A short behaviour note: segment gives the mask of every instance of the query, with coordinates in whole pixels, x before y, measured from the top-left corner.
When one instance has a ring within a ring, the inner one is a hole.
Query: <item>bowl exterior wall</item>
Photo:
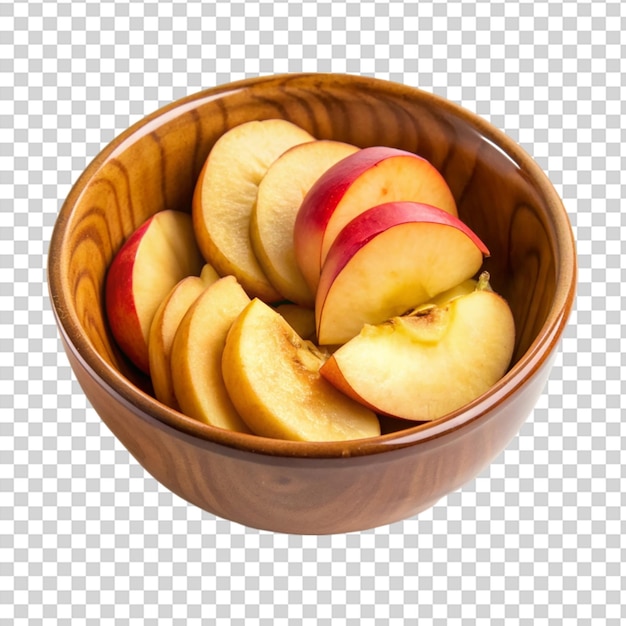
[[[506,399],[497,407],[460,428],[422,442],[419,446],[395,447],[375,455],[340,458],[303,458],[272,456],[231,448],[192,436],[171,427],[122,400],[88,369],[77,354],[64,342],[65,350],[78,381],[95,410],[114,435],[151,476],[175,494],[208,512],[249,527],[283,533],[319,535],[362,531],[412,517],[434,505],[437,501],[475,478],[513,439],[531,411],[546,383],[551,363],[545,363],[519,393]]]

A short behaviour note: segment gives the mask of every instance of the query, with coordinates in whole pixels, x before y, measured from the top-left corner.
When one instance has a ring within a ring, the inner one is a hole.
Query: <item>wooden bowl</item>
[[[515,436],[543,390],[574,299],[576,276],[575,246],[568,217],[555,190],[536,163],[517,144],[477,116],[441,98],[410,87],[370,78],[343,75],[295,74],[247,80],[206,90],[162,108],[121,134],[94,159],[73,187],[57,219],[49,250],[49,289],[62,341],[75,374],[89,401],[111,431],[153,477],[180,497],[216,515],[255,528],[299,534],[324,534],[369,529],[416,515],[475,477]],[[112,340],[103,311],[103,287],[108,266],[124,239],[151,214],[163,209],[189,210],[194,184],[212,145],[225,131],[247,120],[285,117],[320,138],[331,138],[362,146],[389,145],[415,152],[430,160],[442,173],[456,197],[461,218],[485,241],[492,254],[484,266],[490,271],[494,288],[510,302],[518,331],[512,366],[503,379],[476,401],[434,422],[390,430],[379,437],[352,442],[308,443],[279,441],[221,430],[198,422],[164,406],[151,396],[149,383],[120,355]]]

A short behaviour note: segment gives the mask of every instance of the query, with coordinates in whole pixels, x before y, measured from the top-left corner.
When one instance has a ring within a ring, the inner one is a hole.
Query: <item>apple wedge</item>
[[[357,146],[330,140],[319,140],[296,145],[285,152],[271,165],[260,183],[250,225],[250,236],[256,257],[269,280],[286,299],[298,304],[313,307],[314,298],[296,263],[293,241],[296,216],[306,194],[319,177],[334,164],[358,150]]]
[[[173,288],[160,305],[156,312],[151,325],[148,344],[150,372],[154,393],[157,399],[171,408],[180,409],[174,393],[171,371],[171,349],[175,334],[182,319],[189,308],[205,289],[220,278],[211,265],[205,264],[199,276],[189,276],[183,279]]]
[[[455,200],[445,180],[439,172],[429,161],[412,153],[388,147],[377,146],[363,149],[345,158],[327,170],[315,183],[305,197],[298,213],[294,227],[294,246],[297,264],[312,292],[316,291],[322,266],[333,242],[344,226],[355,217],[373,206],[394,201],[413,201],[436,206],[456,217],[457,211]]]
[[[405,313],[476,274],[489,252],[477,235],[458,218],[434,206],[411,202],[394,202],[376,206],[354,218],[338,235],[326,258],[318,287],[315,306],[317,338],[320,345],[344,343],[359,333],[364,324],[376,324]]]
[[[222,358],[222,369],[225,383],[235,407],[253,432],[260,436],[301,441],[337,441],[372,437],[380,434],[380,425],[375,413],[340,392],[320,376],[319,369],[326,357],[313,343],[301,339],[279,313],[258,299],[254,299],[234,322],[229,332]]]
[[[268,302],[284,299],[269,282],[255,256],[250,239],[250,220],[259,185],[268,168],[285,151],[295,145],[314,140],[308,132],[285,120],[272,119],[247,122],[233,128],[220,137],[212,148],[198,179],[194,193],[192,216],[198,244],[206,260],[222,275],[234,275],[249,295],[259,297]]]
[[[186,276],[198,275],[204,262],[195,240],[192,219],[189,214],[173,210],[163,210],[155,214],[138,227],[125,242],[115,256],[108,271],[105,288],[105,309],[112,334],[120,348],[137,367],[146,373],[150,372],[148,345],[150,328],[155,313],[161,302],[175,285]]]
[[[224,385],[221,367],[222,352],[230,326],[250,301],[244,290],[232,275],[220,279],[205,289],[186,312],[177,329],[171,349],[171,369],[174,392],[183,413],[202,422],[225,429],[243,432],[249,432],[232,403]]]
[[[345,394],[380,413],[409,420],[424,421],[434,420],[469,403],[484,393],[504,375],[512,357],[515,335],[513,316],[505,299],[480,285],[475,291],[455,298],[446,304],[424,308],[414,315],[394,318],[380,325],[364,327],[359,335],[338,349],[321,368],[320,374]],[[483,277],[480,282],[484,285],[487,279]]]

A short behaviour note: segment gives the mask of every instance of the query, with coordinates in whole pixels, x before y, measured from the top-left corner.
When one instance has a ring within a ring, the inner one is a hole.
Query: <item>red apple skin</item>
[[[298,213],[294,227],[294,243],[297,263],[311,289],[315,292],[319,277],[319,270],[312,269],[316,264],[319,269],[324,262],[324,240],[327,227],[336,209],[349,188],[359,177],[385,160],[396,157],[406,157],[418,160],[440,188],[448,190],[447,184],[439,172],[425,159],[413,153],[399,149],[383,146],[376,146],[362,149],[340,161],[326,171],[311,188],[305,197]],[[443,208],[447,211],[456,216],[457,212],[455,201],[450,192]],[[421,200],[418,198],[401,198],[405,200]],[[364,205],[363,211],[371,207]],[[389,198],[395,200],[399,198]]]
[[[332,356],[324,363],[320,369],[320,374],[338,390],[362,405],[380,415],[380,409],[369,402],[354,390],[352,386],[348,383],[335,358]],[[394,416],[386,416],[389,417],[396,417]]]
[[[134,299],[128,296],[132,291],[133,267],[139,246],[144,236],[155,216],[153,215],[134,231],[126,241],[113,259],[106,278],[105,297],[107,318],[112,332],[117,343],[129,359],[140,369],[145,373],[149,374],[149,366],[147,351],[143,345],[143,334]]]
[[[118,345],[130,360],[144,373],[149,374],[149,356],[148,345],[150,324],[158,306],[174,285],[187,275],[198,275],[204,262],[195,242],[191,216],[184,212],[173,210],[164,210],[156,213],[139,226],[127,239],[112,260],[106,279],[105,292],[105,308],[111,332]]]
[[[342,229],[330,249],[322,270],[316,296],[315,310],[316,314],[316,327],[319,341],[323,344],[329,343],[326,339],[326,333],[322,331],[321,322],[328,296],[337,277],[358,252],[379,235],[405,224],[431,224],[449,226],[466,235],[484,257],[490,256],[488,248],[476,234],[458,218],[434,206],[412,202],[390,202],[373,207],[357,216]],[[398,311],[386,311],[382,308],[378,313],[388,313],[389,317],[400,314]],[[376,320],[361,320],[370,323],[379,323],[385,320],[384,316]],[[407,308],[421,304],[419,301],[411,302],[406,301]],[[454,285],[444,285],[441,290],[448,289]],[[375,298],[381,296],[383,292],[371,295]],[[355,286],[355,291],[360,287]]]
[[[379,205],[370,209],[358,216],[344,227],[329,250],[324,266],[317,293],[325,293],[334,279],[356,253],[371,239],[390,228],[403,224],[418,222],[446,225],[455,227],[468,236],[486,258],[491,254],[482,240],[463,222],[458,218],[436,207],[420,203],[408,202],[393,202]]]

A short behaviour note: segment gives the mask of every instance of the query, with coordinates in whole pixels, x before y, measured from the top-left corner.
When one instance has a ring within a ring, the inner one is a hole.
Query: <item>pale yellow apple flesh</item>
[[[314,297],[296,263],[293,242],[296,216],[304,198],[311,187],[323,173],[340,160],[357,151],[357,147],[341,142],[326,140],[320,140],[296,145],[285,152],[270,166],[260,183],[250,225],[250,236],[256,257],[269,280],[286,299],[298,304],[313,307]]]
[[[446,305],[428,308],[413,316],[398,317],[377,326],[365,326],[359,335],[339,348],[320,369],[321,374],[344,393],[379,413],[408,420],[423,421],[433,420],[462,407],[482,395],[504,375],[510,363],[515,339],[514,321],[509,306],[502,297],[487,289],[478,289],[469,294],[456,297]]]
[[[345,158],[327,170],[316,182],[304,198],[294,226],[294,245],[297,264],[312,292],[317,290],[320,273],[329,250],[337,236],[346,224],[361,213],[378,204],[399,201],[413,201],[435,206],[457,217],[456,202],[448,185],[437,169],[427,160],[409,152],[382,146],[376,146],[363,149]]]
[[[242,287],[232,275],[220,279],[205,289],[186,312],[177,329],[171,349],[171,369],[174,392],[183,413],[202,422],[225,429],[243,432],[249,432],[232,403],[223,381],[221,363],[223,349],[230,326],[250,301]]]
[[[220,275],[234,275],[249,295],[259,297],[268,302],[284,299],[269,282],[255,256],[250,239],[250,220],[259,184],[270,166],[283,152],[295,145],[314,140],[312,136],[301,128],[285,120],[272,119],[268,120],[247,122],[233,128],[220,137],[213,147],[200,174],[194,193],[192,214],[198,244],[206,260],[213,265]]]
[[[380,434],[380,423],[373,412],[341,393],[319,375],[319,369],[326,357],[313,343],[301,339],[279,313],[256,298],[246,308],[231,327],[223,354],[222,367],[225,384],[239,413],[254,433],[261,436],[281,439],[305,441],[338,441],[372,437]]]
[[[377,206],[359,215],[342,230],[329,252],[321,274],[315,305],[317,336],[319,344],[342,344],[358,334],[364,324],[378,324],[392,317],[401,315],[448,289],[475,275],[479,270],[488,251],[475,234],[457,218],[435,207],[409,202],[395,202]]]
[[[195,240],[191,215],[179,211],[165,210],[157,213],[147,220],[128,238],[114,258],[107,274],[105,298],[107,317],[113,335],[121,350],[143,371],[149,374],[149,360],[148,347],[150,327],[156,310],[172,288],[184,277],[199,274],[204,262]]]
[[[171,349],[175,334],[182,319],[187,311],[193,303],[208,286],[217,281],[219,277],[214,269],[209,264],[205,264],[199,276],[188,276],[181,281],[170,291],[157,310],[152,322],[149,337],[149,353],[150,373],[155,397],[160,401],[170,407],[176,409],[180,408],[175,396],[171,372]]]
[[[477,280],[472,278],[465,280],[449,289],[438,294],[429,301],[431,305],[441,306],[445,305],[455,299],[473,292],[478,288],[490,290],[491,288],[488,282],[487,273],[482,273],[480,282]]]

